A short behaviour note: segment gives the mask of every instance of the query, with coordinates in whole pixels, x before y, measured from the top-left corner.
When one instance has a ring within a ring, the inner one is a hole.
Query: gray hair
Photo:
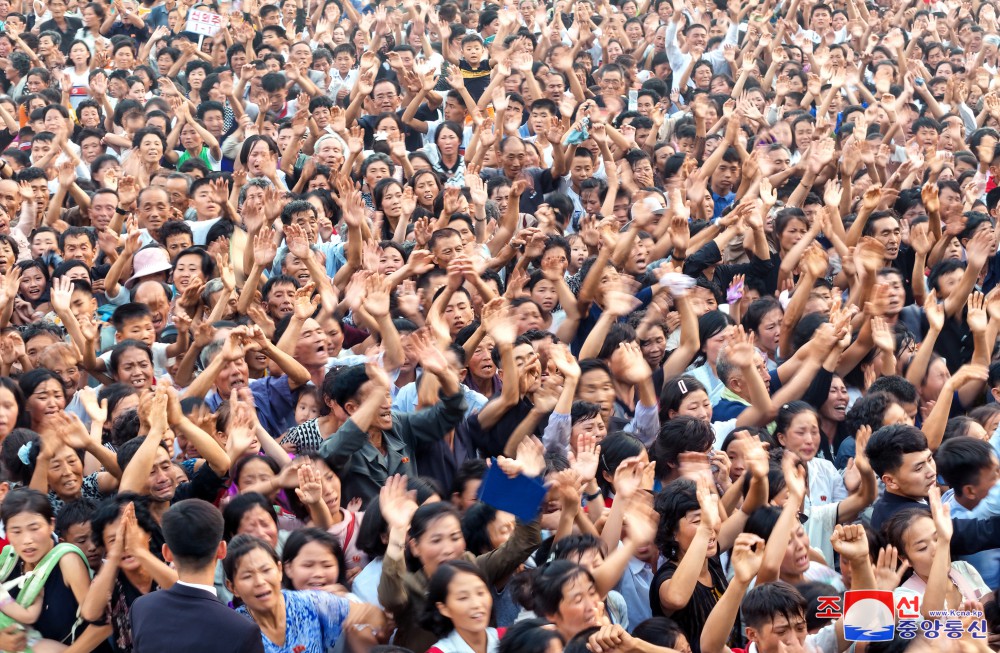
[[[728,355],[729,346],[726,346],[721,349],[718,355],[716,363],[716,370],[718,377],[722,383],[728,387],[729,382],[734,373],[739,369],[729,360]]]
[[[238,197],[238,204],[242,207],[245,200],[247,191],[252,187],[258,187],[265,190],[268,188],[273,186],[273,184],[269,179],[262,177],[250,178],[241,188]]]
[[[224,285],[221,278],[213,278],[206,283],[201,295],[202,302],[206,305],[211,305],[211,296],[216,293],[224,290]]]
[[[225,339],[215,339],[202,349],[199,359],[202,369],[207,368],[211,362],[216,356],[220,354],[225,343]]]

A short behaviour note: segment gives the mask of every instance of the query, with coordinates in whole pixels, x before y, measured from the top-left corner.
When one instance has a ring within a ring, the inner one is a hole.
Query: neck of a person
[[[265,611],[251,611],[254,621],[263,629],[280,631],[284,632],[285,628],[286,613],[284,595],[279,593],[279,599],[271,610]]]
[[[144,593],[148,593],[152,588],[152,577],[142,566],[137,569],[133,570],[122,570],[127,580],[136,588]]]
[[[826,435],[832,447],[838,428],[838,424],[839,423],[824,416],[820,412],[819,419],[819,424],[822,434]]]
[[[177,566],[178,580],[188,584],[195,585],[214,586],[215,578],[216,565],[214,560],[212,563],[200,569],[191,569],[184,566]]]
[[[386,450],[384,444],[382,430],[375,426],[371,426],[368,431],[369,442],[377,449],[384,454]]]
[[[476,653],[487,653],[489,642],[488,634],[485,630],[472,632],[472,631],[456,629],[462,640]]]
[[[307,368],[310,374],[312,383],[317,387],[323,387],[323,381],[325,377],[325,364],[318,366],[311,366]]]

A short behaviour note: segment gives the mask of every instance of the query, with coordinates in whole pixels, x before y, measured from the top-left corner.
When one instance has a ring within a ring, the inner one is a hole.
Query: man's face
[[[270,291],[266,300],[268,311],[272,317],[279,320],[293,312],[293,303],[295,288],[291,283],[278,283],[271,287]]]
[[[722,161],[713,173],[711,178],[713,190],[720,195],[729,193],[732,189],[739,177],[740,171],[739,164],[735,162]]]
[[[40,178],[29,181],[35,196],[36,207],[40,215],[43,215],[48,206],[50,195],[46,178]]]
[[[563,79],[559,74],[551,73],[546,79],[545,93],[547,97],[557,103],[562,100],[565,89],[565,83]]]
[[[94,247],[89,238],[83,234],[64,237],[64,245],[62,254],[63,260],[78,260],[82,261],[90,267],[93,263],[95,253]]]
[[[926,499],[929,488],[936,483],[936,465],[932,453],[928,450],[903,454],[903,462],[897,470],[883,474],[882,479],[887,489],[895,494],[915,499]]]
[[[137,285],[134,292],[135,301],[145,304],[152,311],[152,327],[157,337],[167,325],[167,319],[170,309],[170,302],[162,285],[158,282],[144,281]]]
[[[193,206],[197,214],[197,220],[206,220],[218,217],[221,207],[215,199],[211,186],[206,184],[199,187],[195,192],[192,198]]]
[[[873,235],[876,239],[884,245],[886,249],[886,260],[894,260],[897,258],[901,241],[901,227],[899,222],[894,218],[888,216],[877,220],[872,223]]]
[[[20,204],[21,200],[18,188],[17,183],[12,180],[2,180],[0,183],[0,202],[10,217],[16,215],[20,208]]]
[[[526,154],[524,143],[518,140],[511,139],[505,148],[502,154],[502,164],[504,168],[505,175],[511,179],[516,179],[519,175],[523,168]]]
[[[462,292],[456,292],[452,296],[447,305],[444,312],[444,316],[449,328],[450,333],[453,337],[463,328],[469,324],[474,320],[474,315],[470,300],[467,294]]]
[[[214,136],[218,139],[220,139],[224,131],[224,117],[222,112],[216,110],[212,110],[205,113],[202,121],[206,129]]]
[[[317,238],[318,228],[318,218],[315,211],[305,210],[293,214],[291,219],[293,224],[301,228],[305,231],[307,238],[309,242],[315,242]]]
[[[594,166],[593,161],[588,156],[574,156],[571,167],[571,178],[574,185],[578,185],[586,179],[592,177]]]
[[[698,26],[691,29],[687,35],[687,41],[690,49],[699,49],[704,50],[707,40],[707,31],[702,27]]]
[[[162,188],[146,189],[138,203],[138,219],[139,227],[148,229],[153,231],[158,230],[169,217],[171,207],[169,197],[166,191]]]
[[[148,493],[152,500],[159,503],[169,503],[173,498],[176,488],[176,484],[173,473],[173,464],[166,450],[162,446],[157,448],[156,453],[149,477]]]
[[[292,47],[290,53],[290,58],[300,66],[307,66],[311,65],[312,59],[312,52],[308,45],[303,43],[299,43]]]
[[[437,241],[432,252],[435,264],[442,268],[446,268],[448,263],[454,258],[462,254],[464,250],[461,238],[457,235],[442,238]]]
[[[189,186],[186,180],[177,178],[173,179],[166,178],[160,185],[168,192],[171,204],[182,212],[186,211],[189,205]]]
[[[395,89],[394,84],[383,82],[376,85],[373,90],[373,97],[375,105],[379,113],[384,113],[393,112],[398,108],[399,96]]]
[[[759,653],[778,653],[782,648],[782,644],[789,651],[801,651],[808,632],[804,615],[794,615],[790,617],[787,615],[779,614],[774,616],[771,622],[765,625],[759,630],[747,626],[746,631],[748,640],[754,642]]]
[[[193,242],[191,236],[185,233],[180,233],[169,236],[164,244],[166,251],[171,262],[175,261],[176,257],[184,250],[193,246]]]

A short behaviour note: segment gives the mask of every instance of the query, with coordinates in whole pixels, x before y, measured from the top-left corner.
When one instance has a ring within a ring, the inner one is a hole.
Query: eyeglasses
[[[373,96],[375,100],[391,100],[396,98],[399,96],[394,92],[389,93],[385,93],[379,94]]]

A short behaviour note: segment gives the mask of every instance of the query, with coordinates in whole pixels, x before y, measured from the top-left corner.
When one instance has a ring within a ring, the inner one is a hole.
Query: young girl
[[[896,548],[901,559],[908,563],[913,573],[896,589],[894,601],[919,597],[919,603],[922,614],[926,617],[929,611],[949,609],[960,609],[963,601],[980,601],[990,590],[974,567],[963,561],[951,561],[950,544],[953,528],[949,513],[943,509],[940,503],[940,490],[935,486],[929,490],[929,500],[932,510],[930,514],[922,507],[905,508],[892,516],[883,526],[883,531],[890,545]]]
[[[812,406],[802,401],[794,401],[783,405],[778,411],[775,434],[779,444],[788,450],[794,452],[808,465],[809,486],[809,499],[812,504],[820,504],[840,502],[847,497],[847,490],[842,477],[830,460],[830,448],[819,428],[819,415]],[[817,453],[825,449],[827,453],[827,459],[817,457]]]
[[[319,409],[320,405],[319,389],[314,386],[305,386],[300,390],[295,407],[295,424],[299,425],[311,419],[319,418],[320,413]]]

